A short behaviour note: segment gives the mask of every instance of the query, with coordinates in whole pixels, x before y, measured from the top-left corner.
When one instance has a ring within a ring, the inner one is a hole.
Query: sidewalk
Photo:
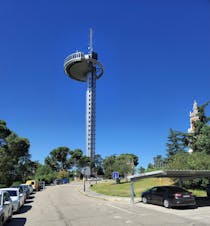
[[[81,185],[78,190],[79,190],[79,192],[89,197],[92,197],[108,201],[115,201],[122,202],[130,204],[131,202],[130,197],[126,197],[112,196],[101,194],[91,190],[91,182],[93,181],[86,181],[85,183],[85,187],[84,189],[84,184],[82,181]],[[135,197],[134,200],[134,204],[139,203],[140,201],[140,197]]]

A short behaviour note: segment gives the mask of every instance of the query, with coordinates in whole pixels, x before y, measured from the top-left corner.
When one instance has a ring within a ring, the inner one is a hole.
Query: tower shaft
[[[86,156],[90,157],[93,159],[94,159],[95,153],[95,144],[96,136],[95,138],[96,132],[96,77],[95,68],[91,63],[91,70],[87,75],[87,82],[86,101]]]

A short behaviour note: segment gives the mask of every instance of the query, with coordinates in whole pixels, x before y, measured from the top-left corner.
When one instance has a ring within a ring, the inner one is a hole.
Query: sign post
[[[115,192],[114,190],[115,195],[117,195],[116,192],[117,179],[119,179],[119,172],[115,171],[113,172],[112,173],[112,177],[115,181],[116,186],[115,184],[114,188],[115,186]]]
[[[113,172],[112,173],[112,177],[115,181],[116,183],[117,181],[117,180],[119,177],[119,172],[115,171]]]
[[[84,181],[83,186],[83,190],[85,193],[86,189],[85,182],[88,176],[89,177],[91,173],[91,171],[89,166],[85,166],[87,167],[83,167],[81,170],[82,175],[83,173],[83,183]]]

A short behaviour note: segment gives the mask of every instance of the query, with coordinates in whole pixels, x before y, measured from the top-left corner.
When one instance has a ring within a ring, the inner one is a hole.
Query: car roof
[[[8,193],[8,191],[0,189],[0,194]]]
[[[171,186],[166,185],[162,186],[156,186],[153,188],[180,188],[177,186]]]
[[[12,191],[16,191],[20,189],[16,188],[12,187],[14,188],[4,188],[0,189],[0,190],[4,191],[8,191],[8,190]]]
[[[150,189],[157,188],[170,189],[168,190],[172,189],[177,189],[181,190],[186,191],[186,189],[178,186],[169,186],[165,185],[167,186],[156,186]]]

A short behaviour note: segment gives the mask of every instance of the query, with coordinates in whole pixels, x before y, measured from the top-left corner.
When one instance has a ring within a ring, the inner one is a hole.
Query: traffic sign
[[[119,172],[115,171],[116,172],[112,172],[112,178],[114,179],[118,179],[119,177]]]
[[[89,166],[85,166],[87,167],[83,167],[81,170],[81,173],[86,176],[90,176],[91,175],[91,171]]]

